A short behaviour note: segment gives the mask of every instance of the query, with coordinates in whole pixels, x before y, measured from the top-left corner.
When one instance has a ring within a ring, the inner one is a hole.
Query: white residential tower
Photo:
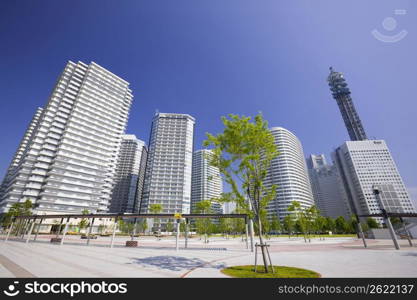
[[[140,204],[142,197],[143,188],[147,155],[147,149],[144,142],[136,138],[136,136],[132,134],[127,134],[122,136],[122,141],[117,163],[115,181],[115,185],[113,189],[111,203],[109,211],[113,213],[139,213]]]
[[[92,212],[107,211],[114,182],[115,167],[122,134],[124,133],[133,96],[129,87],[129,83],[93,62],[87,65],[81,62],[76,63],[69,61],[58,79],[50,97],[44,108],[37,111],[22,141],[3,182],[0,197],[0,212],[5,212],[14,203],[29,199],[35,204],[37,213],[51,213],[55,212],[78,213],[86,209]]]
[[[186,114],[166,113],[156,113],[153,119],[152,123],[147,164],[145,178],[144,190],[141,209],[142,213],[149,213],[149,209],[152,204],[158,204],[162,205],[163,209],[162,213],[190,213],[191,199],[191,179],[192,169],[193,139],[195,119],[191,116]]]
[[[210,165],[210,157],[213,155],[211,150],[205,149],[194,151],[193,157],[192,178],[191,200],[192,206],[192,211],[195,211],[197,203],[204,200],[211,200],[214,198],[219,198],[223,191],[222,179],[218,168]],[[213,213],[220,214],[222,213],[222,207],[220,203],[212,200],[212,209]]]

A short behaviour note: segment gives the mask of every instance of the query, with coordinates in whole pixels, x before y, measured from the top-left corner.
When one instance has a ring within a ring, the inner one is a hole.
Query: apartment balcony
[[[93,181],[100,180],[100,181],[106,178],[106,176],[104,175],[96,174],[92,174],[77,170],[76,169],[64,168],[63,169],[59,168],[59,169],[54,167],[54,169],[50,170],[47,175],[52,174],[62,175],[64,176],[77,178],[89,180]]]
[[[97,193],[97,189],[93,190],[88,188],[81,188],[74,186],[66,186],[63,184],[54,183],[48,182],[49,183],[45,185],[45,191],[48,191],[49,193],[63,191],[61,192],[66,192],[70,193],[73,192],[79,194],[85,194],[89,195]]]
[[[32,189],[39,189],[37,190],[41,189],[42,185],[40,184],[33,183],[29,183],[24,187]]]
[[[93,163],[77,159],[62,157],[64,156],[60,156],[55,159],[55,161],[57,166],[59,166],[63,167],[64,165],[58,163],[60,162],[73,165],[74,166],[78,166],[89,169],[96,172],[99,171],[106,171],[106,167],[102,165],[100,165]]]
[[[25,191],[21,194],[24,196],[28,196],[37,197],[39,195],[39,191],[29,190],[27,191]]]
[[[109,156],[109,149],[105,149],[89,145],[82,142],[80,142],[80,139],[76,140],[71,137],[67,137],[63,142],[63,144],[67,144],[67,145],[76,147],[81,149],[82,150],[84,149],[89,151],[104,155]]]
[[[45,176],[47,173],[46,171],[42,170],[34,169],[36,170],[32,170],[31,174],[32,172],[32,174]]]
[[[57,157],[59,156],[60,157],[71,158],[86,162],[90,162],[94,164],[100,165],[107,164],[107,157],[100,156],[98,155],[92,154],[86,151],[80,152],[82,151],[76,151],[72,148],[61,146],[60,150],[57,153]]]
[[[57,148],[55,146],[47,145],[49,144],[44,144],[43,146],[43,150],[44,149],[52,151],[56,151]]]
[[[65,131],[70,134],[66,135],[72,138],[96,147],[99,145],[104,149],[115,146],[114,145],[114,141],[108,140],[100,137],[96,138],[90,134],[86,134],[83,132],[79,130],[75,130],[70,127]]]
[[[44,182],[45,178],[44,177],[30,176],[28,179],[28,181],[39,182]]]
[[[79,135],[84,135],[89,138],[95,137],[94,138],[94,139],[101,140],[105,143],[113,145],[113,143],[117,140],[117,136],[115,135],[104,134],[101,130],[99,134],[96,130],[91,130],[91,127],[87,128],[83,126],[77,125],[79,123],[75,122],[71,122],[70,127],[72,129],[67,131],[72,132]]]
[[[106,132],[112,132],[117,135],[118,133],[118,131],[112,126],[101,125],[97,125],[97,123],[82,115],[83,114],[79,114],[76,112],[75,111],[72,115],[72,120],[77,119],[77,123],[84,124],[82,125],[88,126],[96,130]]]
[[[45,196],[58,197],[72,199],[76,199],[89,201],[94,200],[95,197],[91,197],[86,195],[82,195],[74,193],[67,193],[59,191],[45,190],[40,193],[40,196],[44,197]]]
[[[52,159],[50,158],[48,158],[40,156],[38,159],[39,162],[51,163],[52,161]]]
[[[41,163],[36,163],[34,166],[34,167],[43,169],[47,169],[49,168],[49,164]]]

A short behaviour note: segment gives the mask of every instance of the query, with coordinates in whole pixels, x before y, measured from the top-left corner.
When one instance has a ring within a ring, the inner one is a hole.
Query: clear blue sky
[[[354,101],[369,137],[386,139],[406,184],[413,191],[417,191],[417,106],[416,101],[417,71],[417,2],[401,0],[345,1],[330,0],[246,1],[242,0],[108,1],[101,0],[43,1],[2,0],[0,4],[0,133],[1,139],[0,174],[3,174],[36,108],[44,105],[60,72],[68,60],[88,62],[94,61],[130,82],[135,97],[130,116],[128,131],[147,141],[149,134],[151,118],[156,109],[162,112],[190,113],[197,119],[195,147],[199,148],[207,132],[217,132],[221,129],[220,116],[230,113],[253,115],[261,110],[271,126],[282,126],[294,132],[303,143],[305,155],[312,153],[329,153],[349,137],[335,102],[331,97],[326,80],[329,65],[345,74],[351,89]],[[385,34],[394,34],[405,28],[409,34],[398,43],[384,43],[377,40],[370,33],[374,28]],[[398,27],[389,33],[380,23],[387,17],[396,17]],[[406,9],[406,15],[394,15],[394,9]]]

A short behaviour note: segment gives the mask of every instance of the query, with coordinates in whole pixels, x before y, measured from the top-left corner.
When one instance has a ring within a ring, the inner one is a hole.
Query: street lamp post
[[[180,226],[180,219],[178,219],[180,218],[176,219],[176,251],[180,250],[179,249],[179,242]]]

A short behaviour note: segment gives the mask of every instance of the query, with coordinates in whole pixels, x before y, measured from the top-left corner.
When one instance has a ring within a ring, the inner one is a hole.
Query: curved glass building
[[[274,184],[277,185],[277,193],[276,198],[270,201],[267,208],[269,218],[275,215],[282,219],[288,214],[287,207],[294,201],[298,201],[304,209],[314,205],[314,200],[309,179],[307,168],[301,143],[297,137],[293,133],[286,129],[281,127],[272,127],[270,130],[274,136],[277,147],[280,154],[272,161],[267,177],[264,184],[268,187]]]

